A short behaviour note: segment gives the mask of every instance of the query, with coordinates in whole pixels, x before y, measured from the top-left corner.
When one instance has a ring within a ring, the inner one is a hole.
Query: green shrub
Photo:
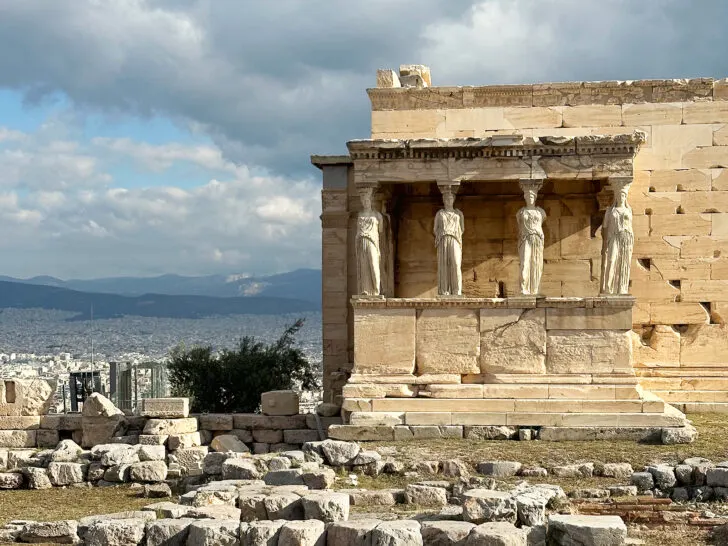
[[[217,355],[210,346],[187,349],[181,345],[174,348],[170,353],[170,361],[168,365],[169,377],[173,396],[187,396],[191,398],[191,409],[195,412],[229,413],[236,412],[254,412],[259,406],[261,393],[273,390],[285,390],[299,387],[305,390],[318,389],[317,372],[312,363],[307,360],[300,348],[295,347],[295,336],[304,324],[304,319],[299,319],[285,330],[282,336],[273,344],[265,344],[247,336],[241,339],[236,349],[220,351]]]

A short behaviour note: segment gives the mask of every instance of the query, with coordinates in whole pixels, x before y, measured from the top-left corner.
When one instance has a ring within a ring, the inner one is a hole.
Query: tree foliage
[[[300,348],[295,347],[295,336],[304,324],[304,319],[299,319],[285,330],[282,336],[273,344],[265,344],[252,337],[242,337],[236,349],[215,353],[210,346],[187,349],[180,345],[171,350],[168,370],[173,396],[190,396],[193,411],[222,413],[241,412],[253,412],[258,408],[261,394],[268,391],[301,388],[305,390],[318,388],[317,374],[313,364],[308,361]]]

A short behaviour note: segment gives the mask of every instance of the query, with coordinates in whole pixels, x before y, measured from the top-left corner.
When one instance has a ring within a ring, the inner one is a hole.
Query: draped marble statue
[[[543,269],[544,232],[542,226],[547,214],[543,209],[535,205],[538,191],[541,186],[541,181],[530,180],[520,182],[526,205],[518,211],[516,216],[519,232],[519,240],[518,247],[520,262],[519,283],[521,295],[538,295]]]
[[[632,225],[632,209],[627,203],[629,187],[629,180],[610,180],[614,191],[614,200],[612,206],[607,208],[602,227],[602,234],[603,244],[602,249],[601,272],[600,293],[608,295],[628,295],[632,252],[634,244],[634,235]]]
[[[377,296],[381,294],[381,260],[380,241],[384,239],[383,229],[384,225],[382,214],[372,209],[373,188],[365,188],[360,191],[360,197],[363,209],[358,216],[357,222],[356,245],[358,295]]]
[[[462,239],[464,231],[464,218],[461,211],[453,207],[455,197],[452,189],[448,187],[442,190],[444,207],[437,212],[434,224],[435,241],[438,259],[438,295],[462,296],[462,273],[461,269],[462,257]]]

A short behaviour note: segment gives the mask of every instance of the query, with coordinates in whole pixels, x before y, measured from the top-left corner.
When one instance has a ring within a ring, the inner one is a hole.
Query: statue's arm
[[[607,209],[602,226],[602,254],[605,251],[607,246],[610,235],[611,229],[611,216],[609,213],[609,209]]]

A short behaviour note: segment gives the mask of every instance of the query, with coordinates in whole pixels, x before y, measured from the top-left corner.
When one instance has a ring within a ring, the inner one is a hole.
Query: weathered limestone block
[[[156,435],[164,435],[183,434],[196,432],[198,428],[198,423],[197,418],[193,417],[178,419],[149,419],[144,427],[143,434]]]
[[[42,415],[48,412],[56,386],[43,379],[6,379],[0,381],[0,415],[9,416],[27,416]]]
[[[160,519],[146,523],[146,542],[147,546],[184,546],[187,541],[189,530],[189,526],[196,521],[189,518],[182,518],[178,519]]]
[[[627,527],[619,516],[596,516],[574,515],[551,515],[548,522],[548,537],[549,543],[558,544],[587,544],[597,546],[623,545],[627,537]]]
[[[63,521],[45,522],[28,522],[23,527],[19,537],[22,542],[33,543],[51,543],[74,544],[78,543],[79,539],[77,532],[77,522],[74,520],[61,520]]]
[[[201,414],[197,416],[198,426],[200,429],[214,431],[228,431],[233,429],[233,418],[232,414]]]
[[[628,330],[632,328],[632,308],[603,307],[585,308],[546,308],[546,330]]]
[[[115,519],[96,522],[90,525],[84,536],[85,543],[89,546],[121,546],[141,544],[144,538],[146,521],[140,518],[131,518],[127,519]]]
[[[82,412],[82,427],[83,433],[82,446],[88,448],[98,444],[104,444],[109,443],[113,437],[123,435],[127,428],[127,420],[122,411],[115,407],[111,401],[99,393],[92,393],[83,404]]]
[[[399,76],[396,71],[389,69],[377,69],[376,88],[397,88],[401,87]]]
[[[299,407],[300,399],[299,395],[296,391],[288,390],[275,391],[265,392],[261,394],[261,408],[264,415],[277,416],[290,416],[299,414]]]
[[[0,490],[7,489],[18,489],[22,486],[24,482],[24,478],[22,473],[18,472],[0,472]]]
[[[301,500],[305,519],[314,519],[329,523],[348,520],[349,515],[349,508],[350,502],[349,495],[345,493],[331,492],[313,492],[303,496]]]
[[[40,419],[40,428],[61,431],[65,431],[82,430],[82,415],[78,414],[49,414],[47,415],[42,415]]]
[[[36,439],[37,447],[42,448],[55,448],[61,438],[58,430],[52,430],[40,429],[36,431]]]
[[[651,327],[645,327],[631,333],[633,348],[633,361],[635,366],[679,366],[681,335],[669,325],[658,325]]]
[[[626,331],[568,330],[550,330],[548,334],[546,362],[546,370],[550,373],[632,373],[632,342],[630,333]]]
[[[287,522],[281,527],[278,542],[279,545],[302,546],[323,546],[326,542],[326,526],[324,522],[316,520],[308,520],[304,521],[291,521]]]
[[[19,448],[34,447],[36,444],[36,437],[37,435],[35,430],[0,430],[0,447],[15,448]]]
[[[278,520],[272,521],[264,520],[262,521],[253,521],[246,524],[241,524],[240,531],[240,535],[241,543],[245,545],[262,545],[269,546],[277,545],[281,529],[286,521]]]
[[[521,310],[517,309],[482,309],[480,314],[481,346],[480,368],[482,373],[519,373],[536,374],[545,373],[546,339],[546,322],[544,309]]]
[[[342,389],[342,395],[346,398],[358,398],[413,397],[417,395],[418,391],[418,387],[411,384],[366,383],[346,384]]]
[[[22,472],[25,477],[29,489],[47,489],[53,487],[48,476],[46,469],[33,467],[22,468]]]
[[[420,528],[420,522],[412,520],[397,520],[382,522],[372,530],[371,535],[372,545],[376,545],[421,546],[423,543]]]
[[[173,434],[168,436],[167,443],[168,448],[173,451],[175,450],[201,446],[203,443],[200,431],[181,434]]]
[[[438,545],[465,544],[468,536],[475,526],[473,523],[460,521],[423,521],[421,531],[424,544],[429,545]]]
[[[164,461],[155,460],[157,461],[147,461],[134,463],[130,465],[130,478],[132,481],[145,482],[161,482],[166,479],[168,470]]]
[[[208,520],[196,521],[190,525],[187,541],[187,546],[239,546],[239,537],[240,521],[231,519],[217,519],[215,520]]]
[[[483,546],[494,545],[523,546],[527,545],[526,533],[524,529],[518,528],[514,525],[510,523],[501,521],[482,523],[471,530],[466,543],[469,546]]]
[[[384,373],[389,374],[403,373],[408,374],[414,373],[415,367],[415,339],[416,309],[354,309],[354,359],[355,373],[370,374]]]
[[[80,463],[60,462],[50,462],[47,470],[49,479],[54,486],[64,486],[84,482],[85,476],[86,466]]]
[[[40,426],[40,416],[4,416],[0,415],[0,430],[37,430]]]
[[[371,518],[351,521],[341,521],[334,523],[327,528],[327,544],[333,545],[362,546],[371,546],[371,534],[374,528],[382,522]],[[423,534],[426,523],[423,523]]]
[[[684,366],[691,366],[720,367],[725,366],[728,349],[728,324],[703,324],[699,325],[690,325],[685,333],[680,336],[680,363]]]
[[[472,523],[481,524],[485,522],[498,521],[506,521],[510,523],[515,523],[517,518],[517,506],[515,498],[509,493],[485,489],[472,489],[463,494],[463,519]]]
[[[174,398],[146,398],[142,400],[142,415],[147,417],[156,418],[185,418],[189,416],[189,398],[183,397]]]
[[[210,447],[213,451],[220,452],[248,453],[250,451],[246,444],[241,441],[237,436],[230,434],[223,434],[215,437],[211,442]]]
[[[423,309],[417,319],[416,326],[416,361],[418,374],[431,373],[477,373],[481,370],[478,361],[480,352],[479,318],[476,310],[468,309]]]
[[[408,504],[428,506],[445,506],[447,502],[446,490],[444,488],[425,485],[409,484],[405,490],[405,497]]]

